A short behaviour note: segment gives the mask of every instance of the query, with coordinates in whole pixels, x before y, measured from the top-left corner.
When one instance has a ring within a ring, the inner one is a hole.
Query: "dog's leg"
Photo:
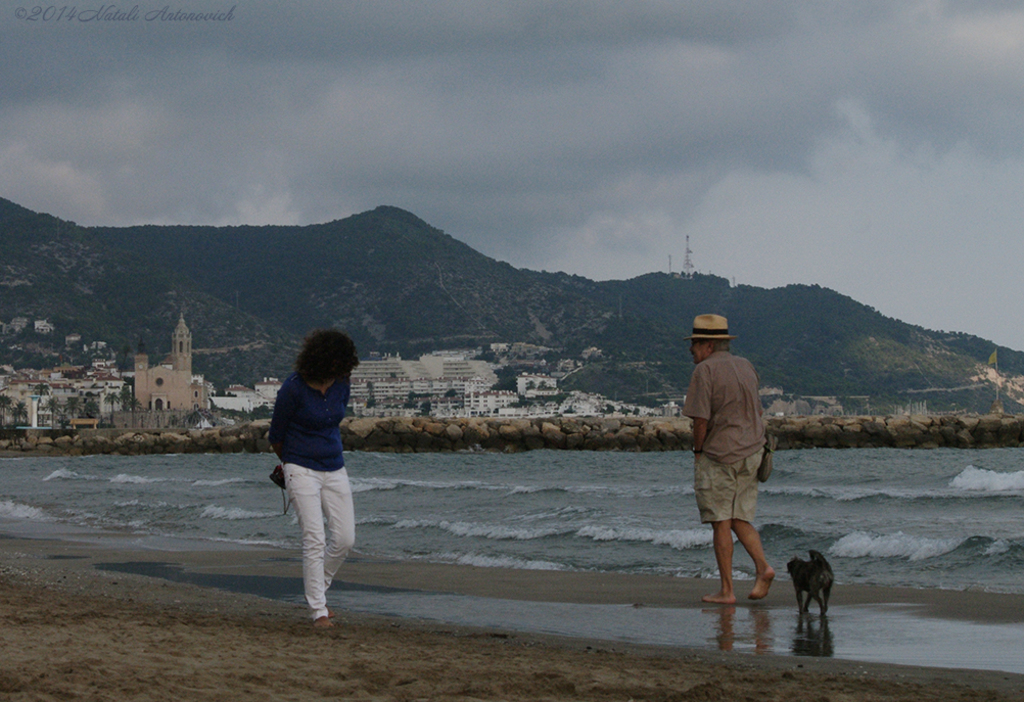
[[[832,583],[830,583],[823,587],[823,602],[821,610],[821,614],[824,615],[828,609],[828,605]]]

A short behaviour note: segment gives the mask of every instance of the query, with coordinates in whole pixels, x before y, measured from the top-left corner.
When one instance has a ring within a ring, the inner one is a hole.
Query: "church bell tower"
[[[192,343],[191,334],[184,320],[182,314],[172,334],[172,346],[171,357],[173,370],[185,372],[191,375],[192,371]]]

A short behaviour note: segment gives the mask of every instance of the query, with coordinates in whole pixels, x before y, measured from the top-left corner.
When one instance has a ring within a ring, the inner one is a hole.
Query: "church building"
[[[167,410],[183,410],[187,411],[210,408],[203,376],[192,374],[192,338],[182,314],[173,332],[171,352],[160,365],[150,367],[148,356],[141,347],[135,357],[135,396],[143,409],[160,411]]]

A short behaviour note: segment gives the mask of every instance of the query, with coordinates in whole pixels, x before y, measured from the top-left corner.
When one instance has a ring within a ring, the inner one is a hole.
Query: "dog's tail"
[[[809,554],[813,562],[817,562],[825,569],[829,572],[831,572],[831,568],[829,564],[823,555],[819,552],[815,550],[809,550]]]

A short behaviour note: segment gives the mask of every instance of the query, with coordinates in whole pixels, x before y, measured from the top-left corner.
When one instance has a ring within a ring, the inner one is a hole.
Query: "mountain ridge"
[[[416,354],[439,348],[520,341],[561,349],[561,355],[576,357],[588,346],[602,348],[605,358],[567,380],[567,386],[653,401],[684,393],[692,367],[685,338],[696,314],[712,311],[728,316],[738,352],[756,363],[764,383],[800,395],[871,396],[874,402],[929,401],[939,409],[987,409],[995,394],[983,362],[998,347],[1001,374],[1024,387],[1024,354],[968,334],[937,332],[896,320],[835,291],[812,285],[790,285],[772,289],[731,285],[722,277],[698,274],[688,278],[655,272],[622,281],[594,281],[575,275],[522,270],[482,254],[405,210],[388,205],[323,224],[241,226],[145,225],[130,227],[83,227],[0,200],[0,321],[17,316],[52,319],[61,335],[75,331],[88,340],[104,338],[122,353],[142,339],[156,352],[166,345],[178,314],[185,314],[198,348],[229,350],[196,356],[196,368],[220,386],[286,373],[302,335],[315,326],[336,326],[349,330],[361,352]],[[1008,386],[1005,404],[1016,408],[1024,397]],[[15,358],[4,343],[0,359]]]

